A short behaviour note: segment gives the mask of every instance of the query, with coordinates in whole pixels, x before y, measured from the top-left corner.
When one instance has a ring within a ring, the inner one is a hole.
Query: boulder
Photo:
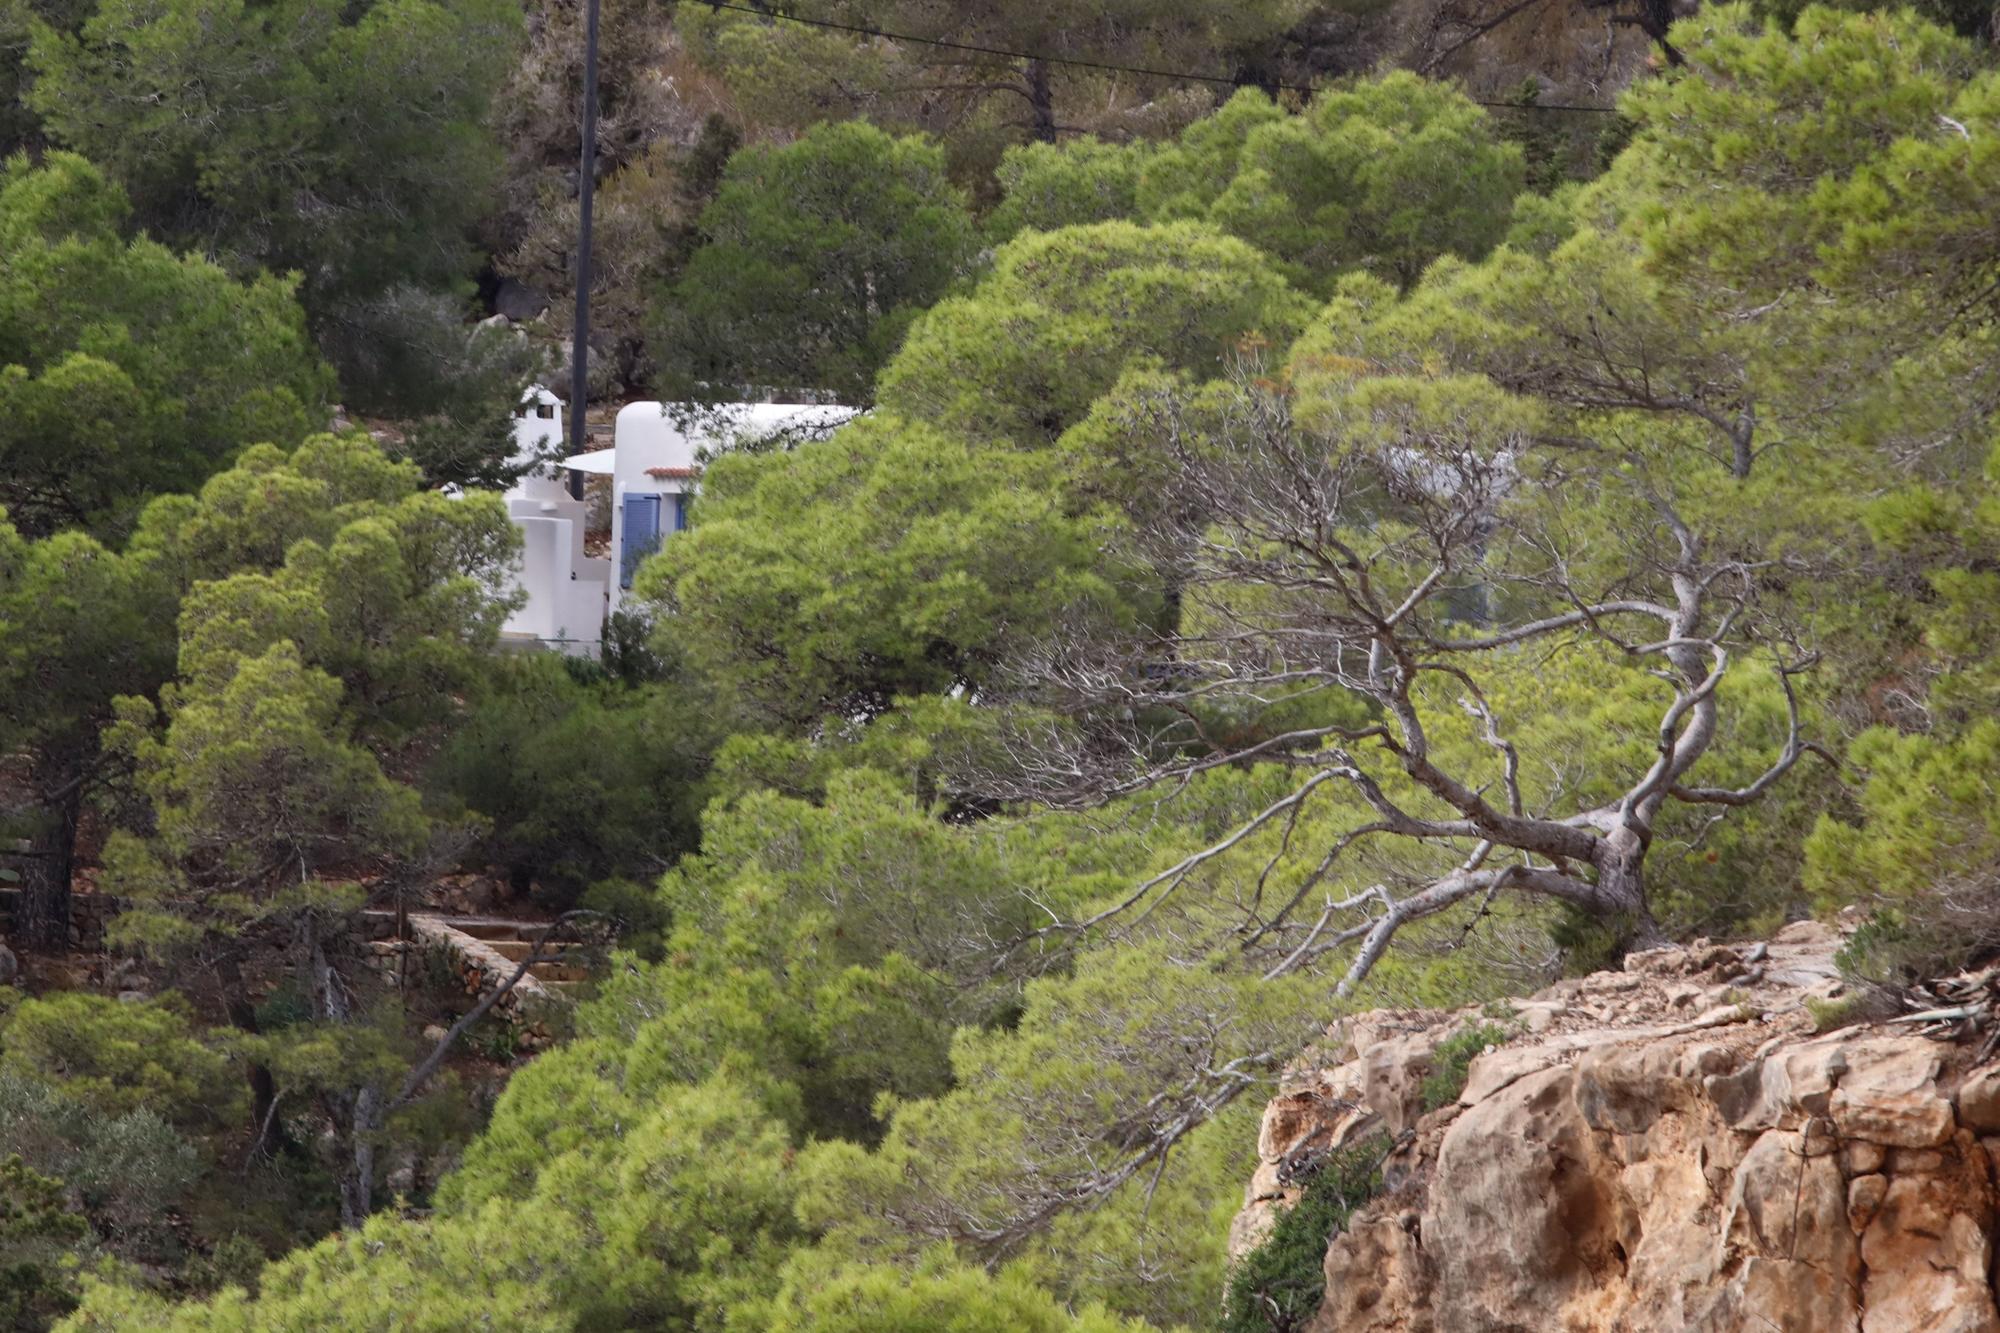
[[[1854,1042],[1842,1048],[1848,1065],[1830,1099],[1830,1115],[1841,1137],[1896,1147],[1932,1147],[1949,1140],[1955,1125],[1952,1107],[1936,1086],[1942,1056],[1937,1044],[1914,1037],[1881,1037]]]
[[[1590,1130],[1576,1106],[1574,1071],[1558,1066],[1521,1078],[1486,1100],[1463,1110],[1443,1136],[1433,1177],[1453,1180],[1450,1190],[1432,1189],[1420,1228],[1424,1247],[1446,1299],[1432,1301],[1442,1331],[1538,1327],[1549,1311],[1589,1284],[1594,1268],[1615,1260],[1609,1252],[1610,1219],[1616,1211],[1615,1188],[1595,1165]]]
[[[1399,1134],[1412,1127],[1422,1113],[1422,1082],[1432,1072],[1435,1048],[1450,1032],[1443,1027],[1374,1042],[1362,1052],[1363,1092],[1369,1107],[1381,1117],[1390,1134]]]
[[[500,283],[493,296],[493,308],[496,314],[516,323],[530,322],[547,313],[550,305],[549,298],[537,289],[514,278],[505,278]]]
[[[1834,1154],[1810,1155],[1805,1151],[1808,1133],[1773,1129],[1760,1136],[1738,1164],[1719,1226],[1723,1246],[1741,1253],[1798,1262],[1836,1276],[1845,1287],[1859,1278],[1859,1251],[1849,1221],[1849,1196]]]
[[[1868,1270],[1864,1294],[1863,1333],[2000,1333],[2000,1312],[1996,1312],[1989,1272],[1991,1261],[1991,1204],[1981,1169],[1976,1186],[1966,1174],[1886,1178],[1881,1199],[1861,1236],[1861,1256]]]
[[[1858,1235],[1864,1232],[1879,1212],[1888,1190],[1888,1177],[1878,1174],[1871,1174],[1856,1177],[1848,1183],[1848,1216],[1850,1228]]]
[[[2000,1131],[2000,1067],[1989,1066],[1970,1075],[1960,1087],[1957,1097],[1957,1120],[1968,1128],[1985,1133]]]
[[[1305,1333],[1430,1333],[1437,1325],[1427,1299],[1431,1286],[1424,1249],[1400,1218],[1375,1217],[1336,1236],[1329,1248],[1324,1262],[1327,1296]]]

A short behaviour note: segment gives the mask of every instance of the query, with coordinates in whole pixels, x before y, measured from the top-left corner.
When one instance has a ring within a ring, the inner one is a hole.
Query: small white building
[[[604,619],[619,608],[643,560],[689,523],[702,459],[732,446],[779,436],[817,437],[855,416],[853,408],[802,404],[737,404],[698,408],[654,402],[629,403],[617,413],[612,449],[592,451],[529,469],[507,494],[510,513],[525,536],[519,584],[527,592],[527,602],[506,624],[508,639],[537,640],[569,652],[599,652]],[[563,441],[561,404],[539,385],[527,393],[515,422],[516,462],[551,457]],[[610,525],[608,557],[591,557],[584,552],[588,513],[585,478],[609,477]]]

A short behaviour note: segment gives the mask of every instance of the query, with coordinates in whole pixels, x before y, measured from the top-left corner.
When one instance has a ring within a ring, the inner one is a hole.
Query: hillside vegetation
[[[0,983],[0,1325],[30,1329],[1199,1330],[1294,1326],[1232,1291],[1225,1244],[1279,1073],[1344,1013],[1501,1002],[1678,940],[1750,938],[1852,907],[1839,965],[1860,1007],[2000,951],[2000,79],[1981,13],[1739,5],[1577,17],[1636,44],[1614,107],[1552,77],[1524,92],[1431,76],[1477,61],[1476,16],[1258,3],[881,5],[801,4],[788,15],[959,44],[925,45],[702,4],[608,6],[600,193],[600,390],[708,399],[807,392],[868,408],[827,437],[709,459],[688,526],[645,563],[600,661],[498,652],[519,538],[500,495],[520,387],[566,355],[577,14],[492,0],[170,0],[8,10],[11,157],[0,186],[0,876],[11,918]],[[592,976],[553,1047],[532,1057],[445,972],[380,978],[381,929],[469,884],[586,960]],[[1348,1191],[1285,1233],[1309,1257],[1366,1192]],[[1325,55],[1326,33],[1372,34],[1383,60],[1352,70]],[[549,315],[475,322],[525,286]]]

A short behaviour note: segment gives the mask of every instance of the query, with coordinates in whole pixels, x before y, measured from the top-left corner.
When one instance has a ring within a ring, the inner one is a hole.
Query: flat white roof
[[[562,460],[558,465],[562,469],[598,475],[614,475],[616,448],[606,448],[579,454]]]
[[[842,405],[783,403],[666,404],[643,400],[626,404],[618,413],[619,421],[657,420],[669,423],[669,429],[679,430],[684,422],[689,437],[716,440],[739,434],[762,435],[788,428],[821,429],[841,424],[859,414],[859,409]]]

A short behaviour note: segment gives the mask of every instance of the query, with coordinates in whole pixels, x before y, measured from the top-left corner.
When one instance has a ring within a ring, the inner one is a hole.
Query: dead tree
[[[1091,918],[1050,924],[1043,934],[1143,920],[1198,873],[1276,841],[1262,872],[1227,905],[1239,946],[1271,979],[1348,950],[1339,988],[1351,992],[1404,927],[1472,900],[1511,894],[1558,901],[1643,943],[1659,937],[1647,897],[1646,858],[1673,806],[1738,807],[1758,801],[1808,752],[1831,758],[1805,736],[1794,679],[1815,661],[1758,598],[1778,562],[1755,559],[1690,518],[1676,490],[1715,460],[1683,445],[1538,435],[1540,418],[1484,380],[1351,384],[1302,425],[1287,390],[1245,376],[1221,406],[1161,392],[1130,408],[1129,425],[1169,455],[1174,502],[1153,509],[1198,517],[1141,534],[1146,556],[1181,593],[1175,632],[1115,641],[1083,632],[1045,642],[1017,671],[1017,690],[1075,719],[1016,749],[1008,794],[1069,806],[1177,787],[1221,766],[1282,765],[1297,774],[1290,792]],[[1510,720],[1494,700],[1496,681],[1567,651],[1604,650],[1662,683],[1652,753],[1603,800],[1578,800],[1561,784],[1532,796]],[[1768,662],[1788,707],[1788,734],[1762,774],[1740,788],[1703,785],[1692,771],[1718,740],[1722,680],[1754,658]],[[1257,728],[1257,714],[1344,695],[1367,705],[1359,724]],[[1285,889],[1272,871],[1295,847],[1308,808],[1345,820]],[[1444,719],[1469,723],[1479,757],[1436,743]],[[1362,852],[1386,846],[1394,855],[1363,873]]]

